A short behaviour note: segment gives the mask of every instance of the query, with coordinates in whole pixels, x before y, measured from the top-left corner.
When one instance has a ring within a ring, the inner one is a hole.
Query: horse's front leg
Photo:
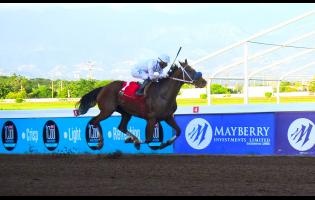
[[[165,121],[168,125],[170,125],[174,130],[175,128],[176,134],[176,136],[179,137],[181,133],[181,129],[180,128],[177,124],[173,116],[170,116],[166,118]]]
[[[127,130],[127,126],[132,116],[130,114],[126,113],[122,113],[122,118],[120,123],[118,127],[119,130],[129,136],[125,139],[125,143],[135,143],[135,146],[138,151],[140,148],[141,141],[134,135]]]
[[[157,121],[155,118],[154,118],[147,120],[146,133],[146,138],[145,143],[150,143],[153,139],[154,127]]]
[[[169,117],[165,119],[165,122],[169,125],[174,129],[175,129],[176,133],[174,136],[164,143],[161,144],[160,149],[162,149],[174,143],[176,139],[180,136],[181,132],[181,130],[179,126],[177,124],[173,116],[169,116]]]

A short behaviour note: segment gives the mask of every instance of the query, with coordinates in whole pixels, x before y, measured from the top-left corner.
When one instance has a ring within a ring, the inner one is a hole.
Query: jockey
[[[170,61],[170,57],[165,54],[163,54],[158,57],[158,59],[151,59],[141,63],[137,64],[132,70],[132,76],[136,78],[140,78],[144,80],[141,86],[136,93],[138,95],[143,95],[144,90],[145,86],[151,82],[152,80],[157,81],[161,78],[165,78],[169,75],[162,70],[167,66]]]

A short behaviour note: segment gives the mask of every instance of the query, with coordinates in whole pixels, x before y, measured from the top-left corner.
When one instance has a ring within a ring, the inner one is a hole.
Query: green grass
[[[28,102],[18,103],[6,103],[0,102],[0,110],[23,110],[44,109],[71,108],[75,108],[76,102],[46,102],[32,103]],[[234,104],[243,104],[243,98],[226,97],[224,98],[211,98],[211,105]],[[315,96],[303,96],[299,97],[281,97],[280,102],[283,103],[288,103],[311,102],[315,102]],[[178,106],[198,106],[207,105],[207,99],[194,99],[177,99]],[[260,98],[249,98],[249,103],[252,104],[276,104],[276,97],[266,98],[262,97]]]
[[[211,98],[211,104],[214,105],[235,104],[243,104],[245,99],[241,98],[230,97],[226,97],[224,98]],[[315,102],[315,96],[302,96],[298,97],[281,97],[280,99],[280,103],[294,103],[311,102]],[[177,99],[178,105],[182,106],[203,105],[207,105],[207,99]],[[276,97],[267,98],[265,97],[251,97],[253,98],[249,98],[249,103],[252,104],[275,104],[278,102],[277,101]]]
[[[0,102],[0,110],[28,110],[41,109],[45,109],[70,108],[74,108],[76,102],[40,102],[36,103],[32,102],[14,103],[6,103]]]

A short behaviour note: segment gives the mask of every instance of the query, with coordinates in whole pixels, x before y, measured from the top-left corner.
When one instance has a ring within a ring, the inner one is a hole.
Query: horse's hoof
[[[133,141],[132,137],[129,137],[125,139],[125,143],[133,143]]]
[[[160,146],[151,146],[149,147],[153,150],[159,150],[160,148]]]
[[[140,143],[135,143],[135,148],[138,150],[140,150]]]
[[[168,146],[170,145],[167,143],[162,143],[159,147],[159,149],[163,149]]]
[[[98,140],[97,150],[98,148],[99,150],[103,147],[104,143],[103,142],[103,138],[101,134]]]
[[[99,150],[103,147],[103,143],[99,143],[97,146],[98,151]]]

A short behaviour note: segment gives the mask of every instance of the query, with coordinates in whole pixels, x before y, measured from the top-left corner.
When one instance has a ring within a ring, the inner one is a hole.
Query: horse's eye
[[[193,70],[190,68],[189,67],[186,71],[189,73],[193,73]]]

